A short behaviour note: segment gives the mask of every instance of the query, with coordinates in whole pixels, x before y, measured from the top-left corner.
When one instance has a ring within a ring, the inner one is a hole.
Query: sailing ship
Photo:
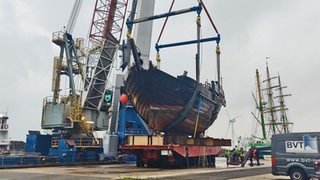
[[[172,134],[188,134],[193,133],[196,123],[197,116],[198,116],[197,131],[200,132],[204,132],[216,119],[220,110],[221,106],[226,104],[223,90],[219,84],[215,81],[203,84],[199,83],[185,74],[176,78],[162,71],[151,65],[148,70],[140,69],[135,66],[131,67],[129,75],[125,83],[127,92],[131,98],[135,108],[141,117],[144,119],[151,129],[161,132],[166,132]]]
[[[285,97],[292,95],[290,94],[285,94],[283,90],[287,87],[281,84],[280,75],[271,77],[269,72],[268,63],[266,66],[266,79],[261,82],[259,72],[256,68],[257,91],[257,95],[252,94],[256,105],[257,113],[252,113],[253,116],[257,125],[256,127],[261,127],[261,133],[258,133],[256,128],[252,136],[253,137],[249,145],[250,146],[264,147],[266,148],[271,146],[270,139],[273,134],[278,134],[287,133],[291,132],[293,123],[289,121],[287,114],[288,109],[285,103]]]
[[[186,71],[180,76],[175,77],[169,74],[164,71],[160,70],[159,66],[154,66],[150,61],[148,69],[142,67],[142,62],[133,38],[128,38],[128,42],[131,49],[134,60],[134,65],[129,68],[127,77],[125,80],[125,86],[126,92],[138,113],[150,128],[156,132],[163,132],[169,134],[189,135],[198,136],[214,123],[222,106],[226,106],[225,96],[220,81],[220,69],[218,64],[220,57],[220,51],[219,47],[220,35],[213,38],[200,39],[200,23],[197,24],[197,39],[192,41],[183,42],[164,45],[161,47],[171,47],[179,45],[193,44],[197,44],[196,63],[196,79],[189,78]],[[199,79],[200,43],[209,41],[217,41],[217,58],[218,80],[204,83],[200,83]],[[148,20],[194,11],[198,11],[198,22],[200,22],[200,18],[199,13],[204,6],[201,2],[198,6],[183,10],[130,21],[127,21],[127,25],[131,23],[142,22]],[[159,53],[160,46],[156,43],[156,48]]]

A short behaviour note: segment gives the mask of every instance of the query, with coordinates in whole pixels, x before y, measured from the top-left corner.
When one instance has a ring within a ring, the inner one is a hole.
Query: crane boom
[[[73,30],[83,0],[76,0],[71,13],[67,27],[63,31],[53,32],[52,42],[60,47],[60,56],[54,58],[53,77],[52,89],[53,93],[53,97],[48,97],[44,99],[43,109],[42,124],[41,123],[43,129],[59,129],[64,131],[63,134],[69,136],[77,134],[85,133],[87,137],[93,138],[92,129],[92,125],[82,116],[81,109],[81,95],[77,93],[76,84],[77,79],[83,82],[84,80],[84,71],[82,58],[80,52],[82,48],[81,44],[82,40],[78,39],[74,40],[71,33]],[[62,75],[66,75],[68,78],[67,82],[70,87],[65,87],[70,90],[68,95],[60,95],[60,87]]]
[[[71,34],[72,34],[72,33],[74,29],[75,24],[77,20],[77,18],[79,14],[81,6],[83,2],[83,0],[76,0],[73,7],[71,14],[69,18],[68,23],[66,27],[66,31]]]
[[[144,69],[148,69],[149,67],[151,40],[152,33],[153,21],[149,21],[144,23],[140,23],[135,26],[135,30],[133,36],[136,40],[135,42],[137,46],[140,50],[141,56],[140,56],[143,61],[143,65],[142,65]],[[155,0],[139,0],[137,4],[137,9],[139,10],[136,15],[138,19],[139,18],[151,16],[155,15],[154,14]]]
[[[127,0],[96,0],[95,8],[91,25],[89,37],[90,39],[90,47],[87,65],[87,70],[85,84],[85,89],[87,93],[85,97],[83,108],[83,112],[86,118],[93,120],[96,127],[96,129],[105,129],[107,125],[106,121],[108,118],[106,115],[107,112],[100,112],[101,105],[107,88],[107,81],[116,52],[118,48],[121,37],[127,6]]]

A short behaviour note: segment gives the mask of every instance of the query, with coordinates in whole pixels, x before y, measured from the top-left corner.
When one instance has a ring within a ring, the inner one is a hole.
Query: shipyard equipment
[[[43,103],[42,128],[53,131],[49,136],[34,132],[28,135],[28,152],[40,152],[44,155],[48,154],[46,160],[63,163],[105,159],[102,155],[116,156],[118,151],[135,155],[137,166],[154,166],[160,163],[165,167],[185,167],[197,165],[205,165],[214,166],[214,158],[221,154],[221,146],[229,146],[231,141],[217,138],[204,137],[203,133],[216,119],[221,107],[226,105],[224,93],[220,79],[220,35],[215,27],[203,2],[199,0],[197,6],[177,11],[171,11],[174,0],[168,13],[153,16],[154,6],[154,0],[133,0],[129,17],[127,21],[127,40],[120,46],[122,32],[128,4],[128,0],[96,0],[89,36],[90,44],[88,48],[83,46],[84,39],[74,39],[72,34],[81,5],[82,0],[76,0],[67,26],[61,31],[53,33],[52,42],[60,47],[60,55],[54,58],[52,86],[53,96],[45,98]],[[152,20],[188,13],[196,11],[197,39],[189,41],[159,45],[159,39],[156,45],[157,55],[157,66],[153,66],[149,61],[149,56],[152,28]],[[177,46],[196,44],[196,76],[195,80],[185,73],[177,78],[170,75],[160,69],[160,49]],[[216,41],[217,67],[218,80],[202,83],[200,81],[200,43]],[[118,50],[122,49],[123,69],[126,73],[116,75],[116,83],[113,88],[108,85],[113,63]],[[216,37],[200,38],[201,23],[200,15],[204,8],[217,35]],[[67,77],[67,87],[61,87],[62,77]],[[103,131],[104,139],[96,137],[95,131]],[[45,143],[46,150],[38,146]],[[133,57],[134,61],[132,63],[129,57]]]
[[[115,53],[121,37],[122,27],[126,10],[127,3],[123,0],[96,0],[95,7],[90,30],[90,46],[87,52],[83,45],[83,39],[78,39],[74,40],[72,33],[83,0],[76,0],[70,17],[67,26],[61,31],[53,33],[52,42],[60,47],[60,56],[54,58],[52,90],[53,92],[53,97],[48,97],[44,99],[43,107],[42,124],[42,129],[50,129],[53,133],[49,152],[49,156],[61,157],[59,161],[70,162],[101,158],[101,154],[109,152],[109,147],[113,146],[117,147],[117,140],[116,136],[103,135],[108,142],[103,142],[101,138],[97,138],[93,132],[96,130],[108,130],[108,132],[114,132],[114,124],[109,123],[110,115],[109,111],[113,98],[113,91],[107,88],[107,82],[111,69]],[[68,77],[68,87],[64,87],[67,91],[66,95],[62,95],[61,80],[64,75]],[[116,150],[110,153],[116,154]],[[37,139],[42,138],[38,135]]]
[[[127,21],[127,43],[125,47],[128,47],[123,54],[128,54],[127,50],[131,51],[134,61],[133,65],[129,64],[127,75],[124,83],[125,91],[123,94],[129,97],[129,103],[122,103],[130,107],[131,103],[134,108],[148,127],[150,131],[148,135],[140,134],[127,133],[124,144],[120,145],[120,150],[132,153],[136,155],[137,159],[136,163],[138,167],[142,167],[146,165],[149,167],[161,167],[165,168],[170,167],[209,166],[214,166],[215,157],[221,155],[221,146],[230,146],[231,140],[217,139],[208,137],[204,137],[203,133],[216,119],[221,107],[226,105],[225,99],[220,80],[204,84],[200,83],[200,44],[205,42],[214,41],[217,43],[217,61],[219,65],[220,58],[220,50],[219,48],[220,36],[212,22],[212,24],[217,33],[217,37],[200,38],[200,14],[203,8],[207,11],[202,1],[199,1],[198,6],[176,11],[171,11],[172,5],[168,13],[136,18],[132,15]],[[143,60],[139,52],[140,48],[135,43],[135,38],[139,40],[139,37],[131,37],[131,33],[134,24],[186,13],[197,12],[197,39],[195,40],[162,45],[156,44],[157,56],[157,66],[153,66],[151,62],[147,64],[147,68],[144,68]],[[181,76],[173,77],[160,69],[160,58],[159,51],[163,48],[185,45],[196,44],[196,81],[185,73]],[[120,122],[128,122],[124,115],[120,113]],[[220,69],[218,65],[218,79],[220,79]],[[124,61],[130,63],[130,59]],[[134,8],[131,12],[135,12]]]

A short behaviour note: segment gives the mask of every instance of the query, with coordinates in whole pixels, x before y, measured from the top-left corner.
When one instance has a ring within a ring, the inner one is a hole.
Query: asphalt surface
[[[254,174],[255,176],[260,175],[269,174],[270,172],[270,167],[260,167],[262,168],[247,169],[243,169],[220,171],[215,171],[203,173],[190,174],[186,175],[171,177],[157,178],[163,180],[165,179],[178,180],[184,179],[182,180],[193,180],[197,179],[206,180],[212,179],[216,180],[233,179],[243,178],[248,179],[253,179],[250,177]]]
[[[81,180],[118,179],[158,179],[162,180],[167,179],[176,180],[187,179],[185,180],[202,179],[211,179],[217,180],[226,179],[240,180],[249,179],[290,179],[289,177],[281,176],[274,176],[270,173],[271,169],[269,160],[262,161],[261,166],[257,166],[251,167],[247,166],[243,167],[237,166],[226,166],[224,157],[223,158],[217,159],[216,168],[200,168],[178,169],[169,169],[147,168],[139,168],[134,165],[123,164],[103,165],[93,165],[71,166],[48,167],[28,168],[4,169],[0,169],[0,180],[40,180],[44,179],[53,180]]]

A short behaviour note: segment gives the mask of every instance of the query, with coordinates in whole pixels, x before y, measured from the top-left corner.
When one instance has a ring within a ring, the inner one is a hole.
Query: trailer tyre
[[[136,166],[139,167],[144,167],[144,164],[142,159],[140,158],[142,157],[138,157],[136,161]]]
[[[298,168],[297,167],[292,169],[291,169],[289,174],[291,179],[292,180],[303,180],[307,179],[307,176],[303,170],[304,169]]]

